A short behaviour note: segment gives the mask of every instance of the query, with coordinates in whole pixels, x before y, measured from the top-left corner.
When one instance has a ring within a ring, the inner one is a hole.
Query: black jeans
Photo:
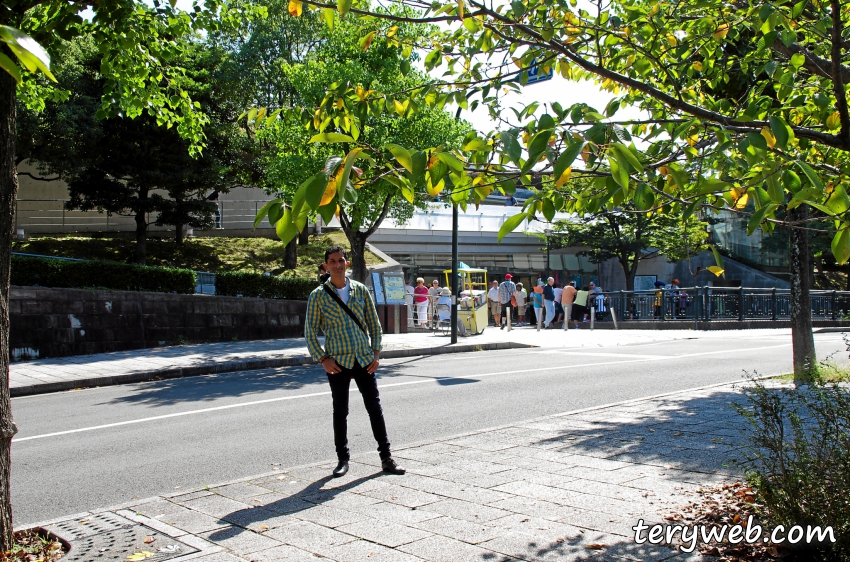
[[[341,372],[337,374],[327,374],[331,389],[333,406],[333,418],[334,440],[338,461],[348,461],[350,457],[347,436],[347,417],[349,410],[349,390],[351,379],[353,378],[363,398],[364,404],[370,419],[373,435],[378,444],[378,450],[382,461],[391,457],[390,448],[375,375],[369,373],[355,361],[354,365],[350,370],[340,366]]]

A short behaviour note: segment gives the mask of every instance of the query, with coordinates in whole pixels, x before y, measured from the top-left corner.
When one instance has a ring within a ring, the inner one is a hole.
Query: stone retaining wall
[[[169,344],[302,337],[307,302],[270,299],[97,290],[24,287],[13,287],[10,291],[10,355],[13,360],[99,353],[161,346]]]

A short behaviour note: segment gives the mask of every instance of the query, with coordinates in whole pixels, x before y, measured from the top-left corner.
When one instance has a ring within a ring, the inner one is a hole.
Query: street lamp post
[[[547,278],[551,276],[550,265],[550,236],[552,233],[552,229],[546,228],[544,231],[546,238],[546,276]]]

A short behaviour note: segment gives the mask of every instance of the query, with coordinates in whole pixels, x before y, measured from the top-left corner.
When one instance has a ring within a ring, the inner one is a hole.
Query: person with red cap
[[[508,307],[511,307],[511,300],[516,291],[516,286],[512,281],[512,275],[508,272],[505,276],[505,280],[499,285],[498,293],[501,312],[500,317],[507,318],[507,311]],[[496,321],[499,325],[501,330],[505,327],[501,324],[500,318],[496,318]]]

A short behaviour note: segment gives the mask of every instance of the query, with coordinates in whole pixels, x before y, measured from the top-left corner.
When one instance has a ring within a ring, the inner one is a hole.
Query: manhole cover
[[[58,523],[48,527],[49,531],[70,543],[72,547],[66,556],[62,558],[62,562],[124,562],[133,554],[143,552],[151,553],[151,556],[143,559],[152,562],[170,560],[198,552],[198,549],[160,533],[149,527],[132,521],[112,513],[104,513],[89,517]],[[150,537],[154,538],[152,542],[145,542]]]

